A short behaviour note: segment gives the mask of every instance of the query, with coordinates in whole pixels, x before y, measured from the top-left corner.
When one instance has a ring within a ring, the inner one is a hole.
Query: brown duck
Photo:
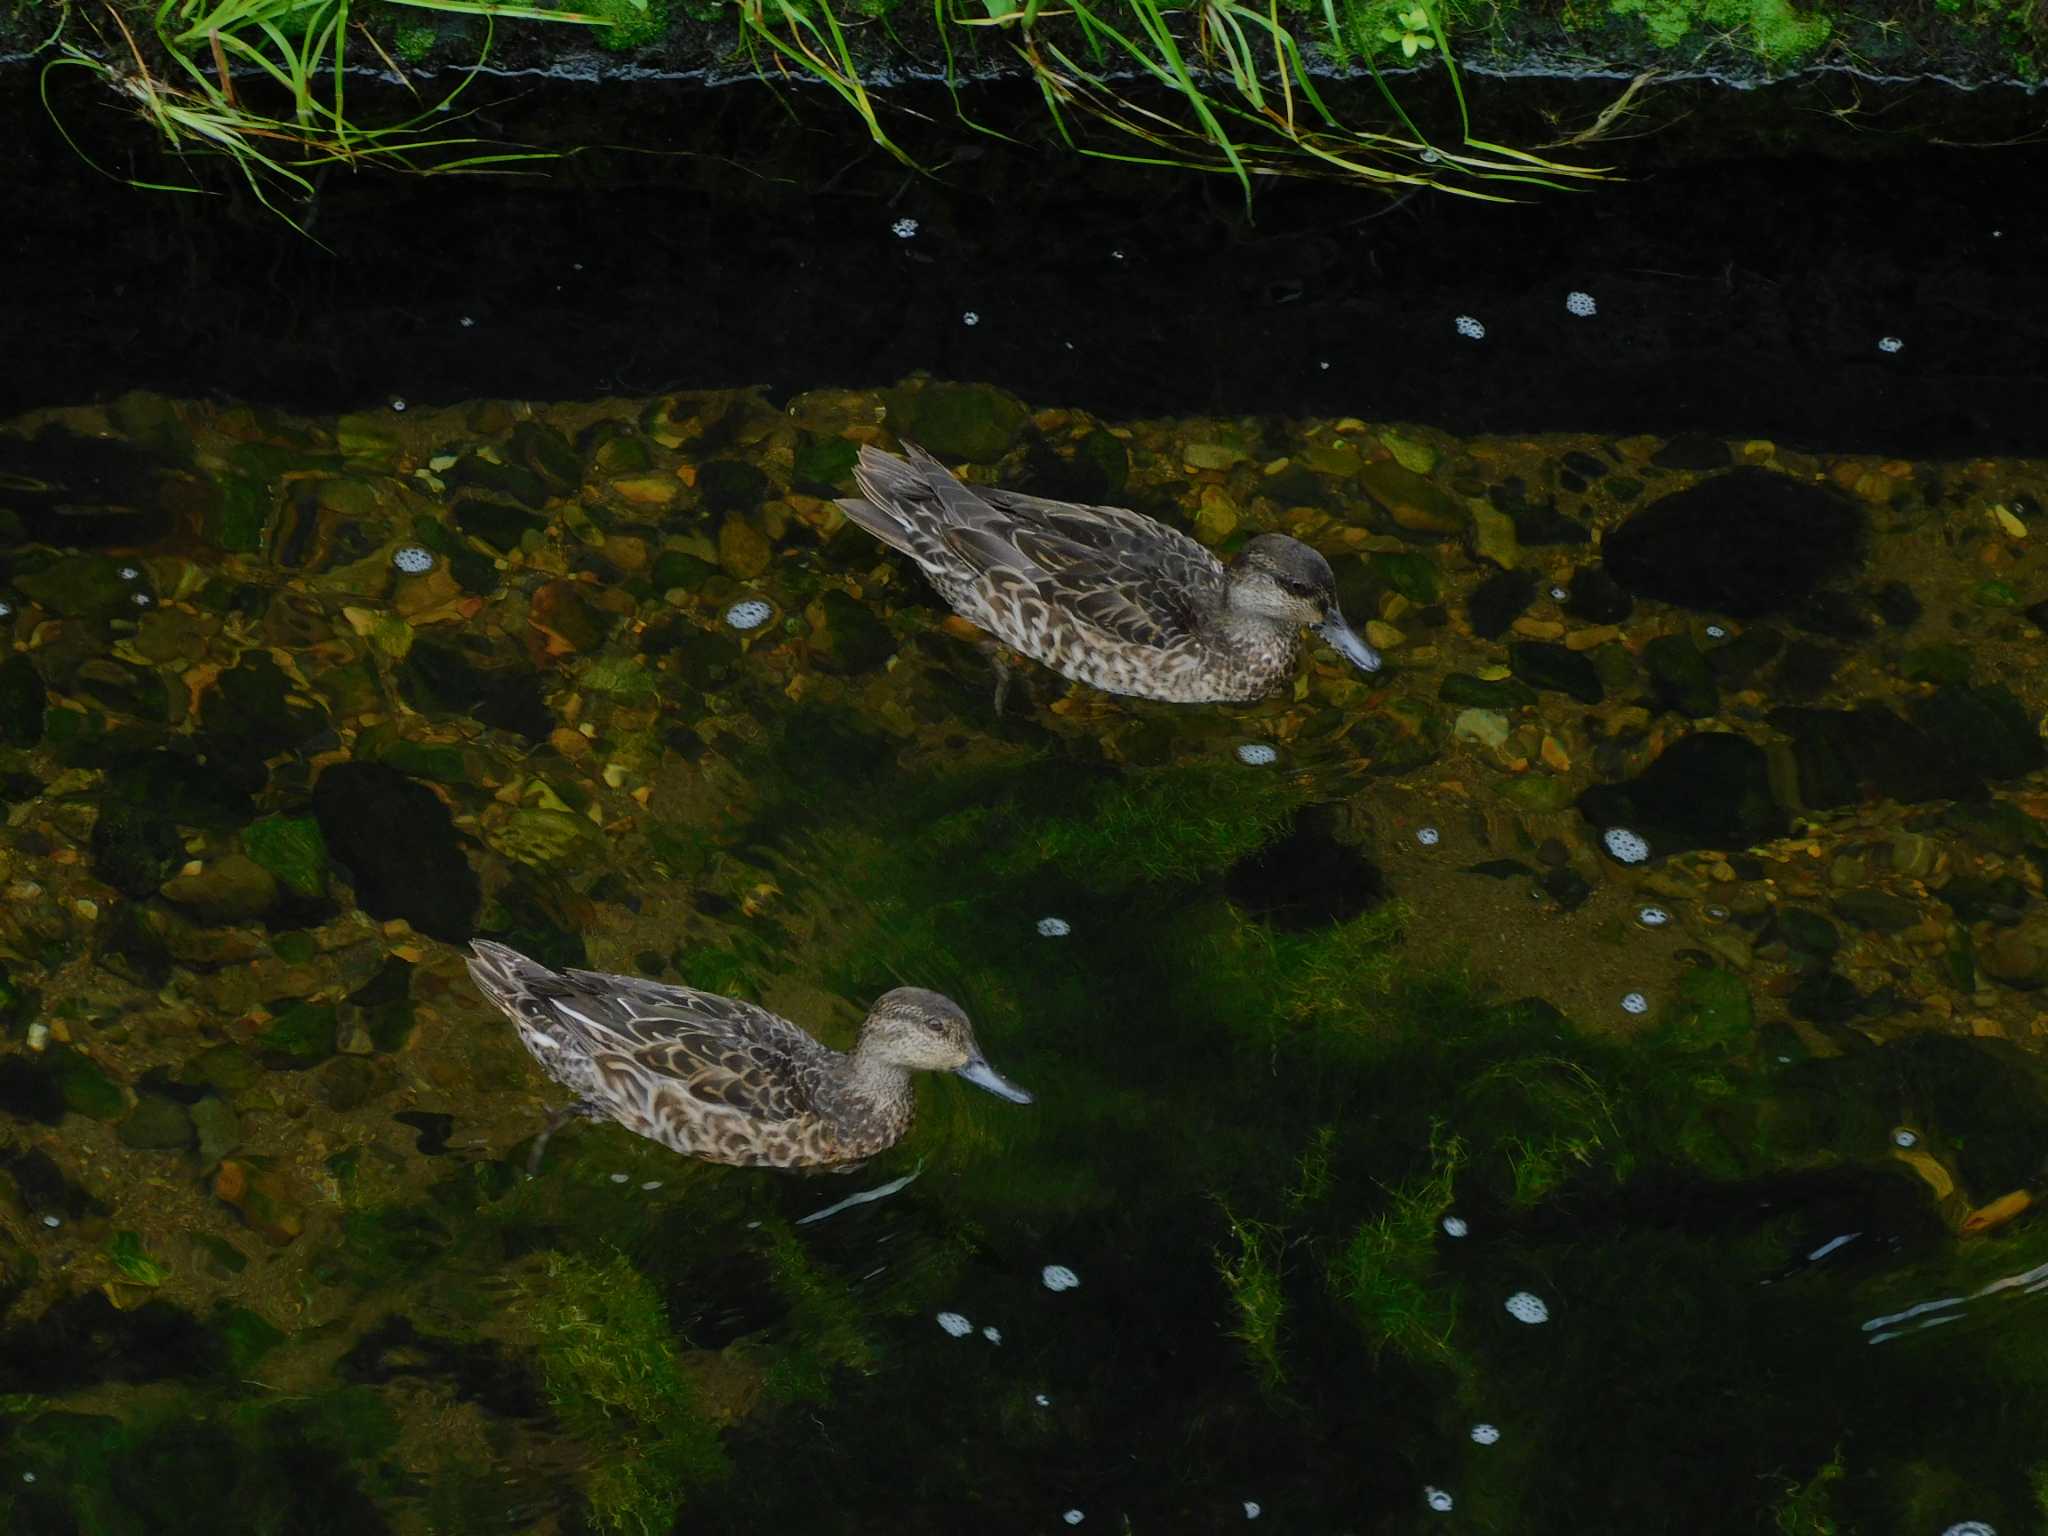
[[[849,518],[916,562],[956,613],[1064,676],[1110,692],[1177,702],[1249,701],[1265,696],[1291,674],[1308,627],[1361,670],[1377,671],[1381,657],[1344,621],[1328,561],[1308,545],[1282,534],[1263,534],[1249,540],[1227,566],[1192,538],[1136,511],[1053,501],[965,483],[925,451],[905,443],[903,458],[863,445],[854,474],[863,495],[838,502]]]
[[[577,1102],[554,1115],[533,1148],[529,1167],[537,1168],[548,1136],[571,1117],[608,1119],[687,1156],[731,1165],[848,1170],[901,1140],[915,1117],[914,1071],[948,1071],[1015,1103],[1031,1103],[1032,1095],[1003,1078],[985,1061],[966,1014],[949,998],[920,988],[897,988],[876,999],[851,1053],[833,1051],[794,1024],[751,1003],[682,986],[575,969],[556,972],[503,945],[478,939],[467,967],[482,993],[513,1021],[526,1047],[550,1078],[575,1093]]]

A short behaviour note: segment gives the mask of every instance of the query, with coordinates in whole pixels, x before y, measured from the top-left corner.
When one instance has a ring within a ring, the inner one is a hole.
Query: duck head
[[[877,998],[862,1029],[855,1055],[909,1071],[949,1071],[992,1093],[1020,1104],[1033,1103],[1033,1095],[1006,1079],[989,1065],[978,1046],[968,1017],[956,1003],[941,994],[920,988],[897,988]]]
[[[1232,612],[1287,628],[1313,627],[1324,641],[1363,671],[1377,671],[1381,664],[1380,655],[1349,627],[1337,603],[1334,574],[1325,558],[1309,546],[1284,534],[1263,534],[1248,541],[1229,566],[1228,604]]]

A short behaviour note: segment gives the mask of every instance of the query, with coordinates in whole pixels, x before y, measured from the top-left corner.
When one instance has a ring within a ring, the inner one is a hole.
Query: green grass
[[[1455,1285],[1435,1273],[1434,1250],[1442,1217],[1451,1207],[1454,1181],[1464,1154],[1463,1143],[1433,1127],[1429,1145],[1429,1172],[1388,1192],[1388,1207],[1362,1225],[1328,1265],[1329,1286],[1351,1311],[1375,1357],[1389,1350],[1416,1363],[1463,1368],[1463,1359],[1452,1340],[1459,1305]]]

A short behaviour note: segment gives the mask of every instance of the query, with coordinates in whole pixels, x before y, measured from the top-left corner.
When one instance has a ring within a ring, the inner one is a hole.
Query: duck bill
[[[993,1094],[1019,1104],[1034,1103],[1034,1096],[996,1072],[983,1058],[977,1056],[954,1071],[956,1075]]]
[[[1371,672],[1378,671],[1382,663],[1380,654],[1348,626],[1342,614],[1333,607],[1324,623],[1316,631],[1323,640],[1362,671]]]

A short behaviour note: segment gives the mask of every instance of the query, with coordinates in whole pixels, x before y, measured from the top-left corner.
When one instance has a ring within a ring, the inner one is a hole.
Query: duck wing
[[[936,576],[975,587],[993,610],[1010,614],[1022,629],[1037,628],[1032,609],[1049,610],[1124,642],[1146,647],[1170,647],[1194,635],[1198,613],[1223,602],[1227,582],[1222,565],[1198,542],[1154,519],[1128,509],[1067,503],[965,484],[925,451],[906,443],[903,459],[864,446],[856,475],[868,500],[840,502],[850,517],[914,558]]]
[[[749,1002],[685,987],[571,969],[561,975],[573,988],[569,995],[552,999],[555,1012],[580,1029],[601,1079],[614,1084],[637,1081],[663,1096],[677,1094],[705,1109],[721,1110],[762,1122],[787,1122],[816,1112],[816,1091],[833,1053],[790,1022]]]

